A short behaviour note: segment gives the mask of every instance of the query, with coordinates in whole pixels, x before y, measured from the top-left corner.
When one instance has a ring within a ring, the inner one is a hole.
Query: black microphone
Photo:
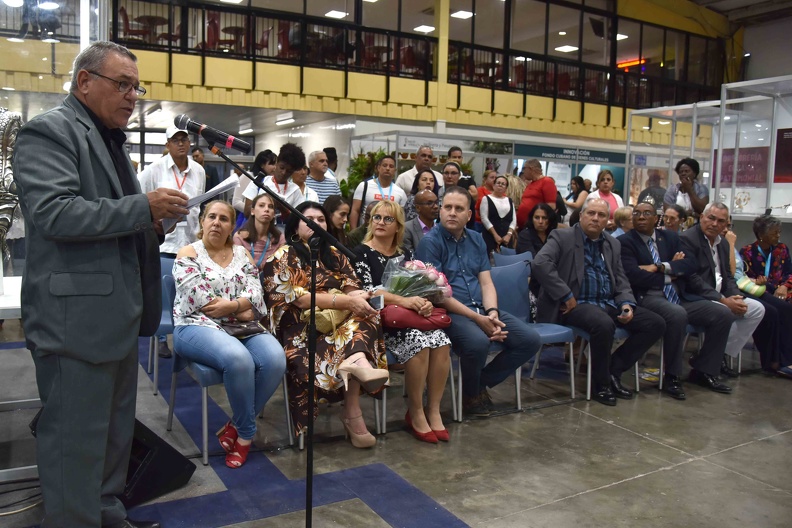
[[[174,119],[174,123],[177,128],[190,131],[198,134],[202,137],[210,144],[218,144],[247,154],[252,148],[250,144],[234,136],[208,126],[204,124],[192,121],[187,115],[183,114],[178,116]]]

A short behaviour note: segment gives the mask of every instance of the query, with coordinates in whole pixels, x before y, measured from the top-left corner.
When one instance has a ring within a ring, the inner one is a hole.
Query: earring
[[[292,243],[298,243],[301,239],[299,235],[295,233],[290,238]]]

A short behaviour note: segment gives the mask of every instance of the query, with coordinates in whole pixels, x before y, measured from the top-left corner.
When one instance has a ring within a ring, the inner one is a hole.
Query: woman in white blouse
[[[256,318],[254,307],[260,315],[266,313],[258,270],[250,255],[244,247],[233,244],[231,235],[234,225],[235,212],[231,204],[223,201],[212,201],[206,207],[200,221],[199,240],[180,249],[174,264],[173,274],[176,285],[176,295],[174,305],[174,348],[179,355],[223,372],[224,384],[233,414],[232,418],[218,434],[221,446],[227,452],[226,465],[231,468],[239,468],[245,462],[256,430],[256,416],[281,382],[286,366],[286,358],[282,347],[272,335],[266,332],[239,339],[227,334],[218,323],[228,321],[250,321]]]
[[[506,194],[509,184],[508,179],[502,175],[496,177],[493,187],[493,192],[484,198],[480,204],[480,213],[481,221],[484,227],[483,237],[486,243],[488,253],[500,252],[500,246],[514,247],[516,240],[515,233],[517,221],[515,208],[513,202]]]

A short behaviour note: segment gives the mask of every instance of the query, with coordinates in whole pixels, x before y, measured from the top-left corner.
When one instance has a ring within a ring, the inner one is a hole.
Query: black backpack
[[[556,213],[558,217],[559,221],[566,216],[568,212],[566,207],[565,202],[559,191],[557,191],[556,200]]]

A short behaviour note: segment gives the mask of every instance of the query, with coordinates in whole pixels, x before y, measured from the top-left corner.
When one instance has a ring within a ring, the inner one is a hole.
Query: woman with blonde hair
[[[442,330],[395,329],[384,327],[386,349],[394,356],[399,363],[405,364],[405,380],[408,402],[408,409],[405,419],[409,432],[419,440],[431,443],[450,440],[440,414],[440,404],[449,370],[450,354],[450,340]],[[429,300],[419,297],[404,297],[387,292],[382,287],[382,277],[386,264],[393,258],[403,257],[405,261],[412,260],[412,253],[403,249],[402,245],[405,223],[402,208],[397,204],[390,202],[380,202],[373,209],[367,234],[362,244],[353,249],[358,256],[354,269],[366,289],[373,290],[375,295],[384,295],[385,304],[397,305],[425,316],[430,316],[434,307]],[[427,407],[423,407],[423,394],[427,385]]]

